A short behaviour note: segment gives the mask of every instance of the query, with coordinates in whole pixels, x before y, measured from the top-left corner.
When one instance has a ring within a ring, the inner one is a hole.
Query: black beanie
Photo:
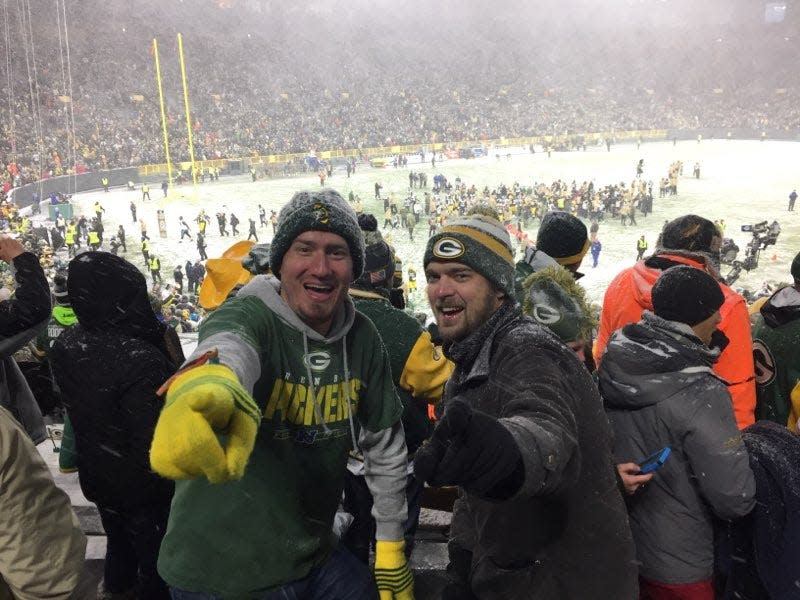
[[[68,290],[67,285],[67,279],[62,273],[57,273],[53,279],[54,286],[53,289],[53,295],[57,304],[69,304]]]
[[[292,198],[280,211],[276,231],[270,247],[270,266],[274,275],[280,279],[280,270],[283,257],[296,237],[305,231],[321,231],[335,233],[344,238],[348,245],[353,264],[353,279],[359,278],[363,270],[364,256],[364,243],[355,212],[339,193],[333,190],[326,190],[297,192]]]
[[[794,258],[791,264],[791,274],[793,277],[795,283],[800,283],[800,252]]]
[[[660,239],[660,248],[668,250],[681,250],[695,252],[712,252],[712,242],[714,238],[722,238],[721,234],[714,223],[700,216],[689,214],[677,218],[664,225]]]
[[[376,218],[371,213],[363,213],[358,216],[358,222],[363,232],[365,245],[365,258],[363,275],[355,283],[364,283],[375,286],[391,287],[391,281],[394,275],[394,269],[395,265],[391,249],[378,230],[378,224]]]
[[[541,223],[537,233],[536,248],[549,256],[564,266],[573,265],[580,262],[590,247],[590,243],[586,226],[581,220],[569,213],[562,211],[551,211],[546,214]]]
[[[692,326],[697,324],[711,317],[724,304],[724,296],[718,282],[709,274],[699,269],[685,265],[681,265],[666,269],[660,276],[651,290],[651,296],[654,313],[663,319],[680,322]]]

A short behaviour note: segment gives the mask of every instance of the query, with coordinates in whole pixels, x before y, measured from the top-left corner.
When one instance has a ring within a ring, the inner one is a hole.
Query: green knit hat
[[[466,217],[456,219],[448,223],[428,240],[423,262],[425,267],[432,261],[443,262],[457,262],[466,265],[486,278],[513,299],[514,297],[514,265],[513,250],[508,232],[498,220],[483,214],[472,214]]]
[[[275,235],[272,241],[270,251],[270,267],[275,276],[279,278],[283,257],[296,237],[305,231],[322,231],[338,234],[346,240],[353,263],[353,281],[362,274],[364,262],[364,239],[354,211],[339,193],[330,189],[298,192],[292,198],[280,211]]]

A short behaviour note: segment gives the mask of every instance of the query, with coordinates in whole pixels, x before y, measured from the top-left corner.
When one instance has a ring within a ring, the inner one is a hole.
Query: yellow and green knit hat
[[[431,262],[457,262],[466,265],[489,280],[498,288],[506,292],[510,297],[514,298],[514,253],[508,232],[500,222],[490,216],[482,214],[473,214],[450,221],[428,240],[423,262],[426,267]]]

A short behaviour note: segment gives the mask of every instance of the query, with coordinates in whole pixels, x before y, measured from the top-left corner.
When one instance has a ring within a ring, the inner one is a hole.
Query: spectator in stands
[[[2,486],[0,497],[0,598],[6,599],[31,600],[45,598],[56,600],[68,600],[77,584],[84,567],[86,540],[70,504],[69,496],[55,485],[49,470],[27,433],[5,408],[0,407],[0,479]]]
[[[162,402],[155,390],[172,374],[183,359],[179,349],[167,343],[167,328],[157,320],[150,303],[145,278],[136,267],[121,258],[105,252],[81,254],[69,263],[68,293],[79,322],[57,339],[51,350],[51,364],[74,430],[80,485],[85,497],[97,504],[107,537],[104,577],[99,598],[117,598],[138,588],[139,598],[166,599],[171,596],[155,569],[159,546],[164,533],[173,489],[172,483],[154,474],[149,467],[149,447]]]
[[[635,598],[637,589],[633,542],[611,462],[611,432],[592,378],[573,353],[552,334],[523,316],[514,296],[514,261],[509,234],[500,222],[489,216],[475,214],[452,220],[428,241],[424,258],[428,297],[445,344],[445,355],[455,363],[455,370],[445,389],[444,412],[430,440],[419,449],[414,461],[415,473],[431,485],[458,485],[461,493],[453,511],[446,598],[520,598],[534,594],[540,598],[581,599],[590,595],[599,598]]]
[[[786,426],[794,432],[799,432],[798,421],[800,417],[800,354],[796,351],[800,344],[800,252],[794,258],[791,265],[792,285],[784,287],[775,292],[761,307],[753,327],[753,350],[756,367],[756,383],[757,393],[756,420],[767,419]]]
[[[615,457],[617,463],[641,462],[658,450],[669,446],[671,453],[649,482],[639,484],[629,505],[630,522],[636,544],[642,598],[715,600],[712,578],[714,567],[714,518],[735,519],[750,513],[755,503],[755,481],[746,450],[735,421],[726,384],[710,369],[720,354],[719,348],[711,346],[726,298],[715,278],[702,270],[685,264],[664,269],[651,289],[653,312],[645,311],[640,322],[626,325],[611,336],[598,372],[599,385],[615,435]]]
[[[651,290],[662,271],[676,265],[687,265],[704,271],[719,279],[715,264],[715,255],[718,256],[722,240],[719,231],[711,221],[696,215],[684,215],[665,224],[653,255],[618,274],[609,285],[605,294],[598,333],[594,350],[595,360],[600,361],[610,335],[628,323],[638,322],[643,311],[652,309]],[[756,399],[750,323],[744,298],[720,281],[720,287],[725,297],[725,302],[721,309],[722,320],[719,327],[726,340],[719,339],[721,354],[713,366],[714,370],[728,385],[738,425],[741,429],[753,423]]]

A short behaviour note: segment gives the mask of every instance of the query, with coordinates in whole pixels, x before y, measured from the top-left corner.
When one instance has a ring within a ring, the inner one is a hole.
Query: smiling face
[[[310,327],[322,335],[327,335],[337,311],[344,301],[353,273],[353,263],[347,243],[344,238],[335,233],[316,231],[308,231],[302,233],[295,238],[283,258],[280,271],[281,283],[280,295],[286,304]]]
[[[453,262],[438,262],[432,261],[426,266],[427,291],[428,299],[438,325],[439,332],[444,339],[450,341],[462,340],[488,320],[502,304],[505,298],[505,293],[496,289],[489,280],[464,264]]]

